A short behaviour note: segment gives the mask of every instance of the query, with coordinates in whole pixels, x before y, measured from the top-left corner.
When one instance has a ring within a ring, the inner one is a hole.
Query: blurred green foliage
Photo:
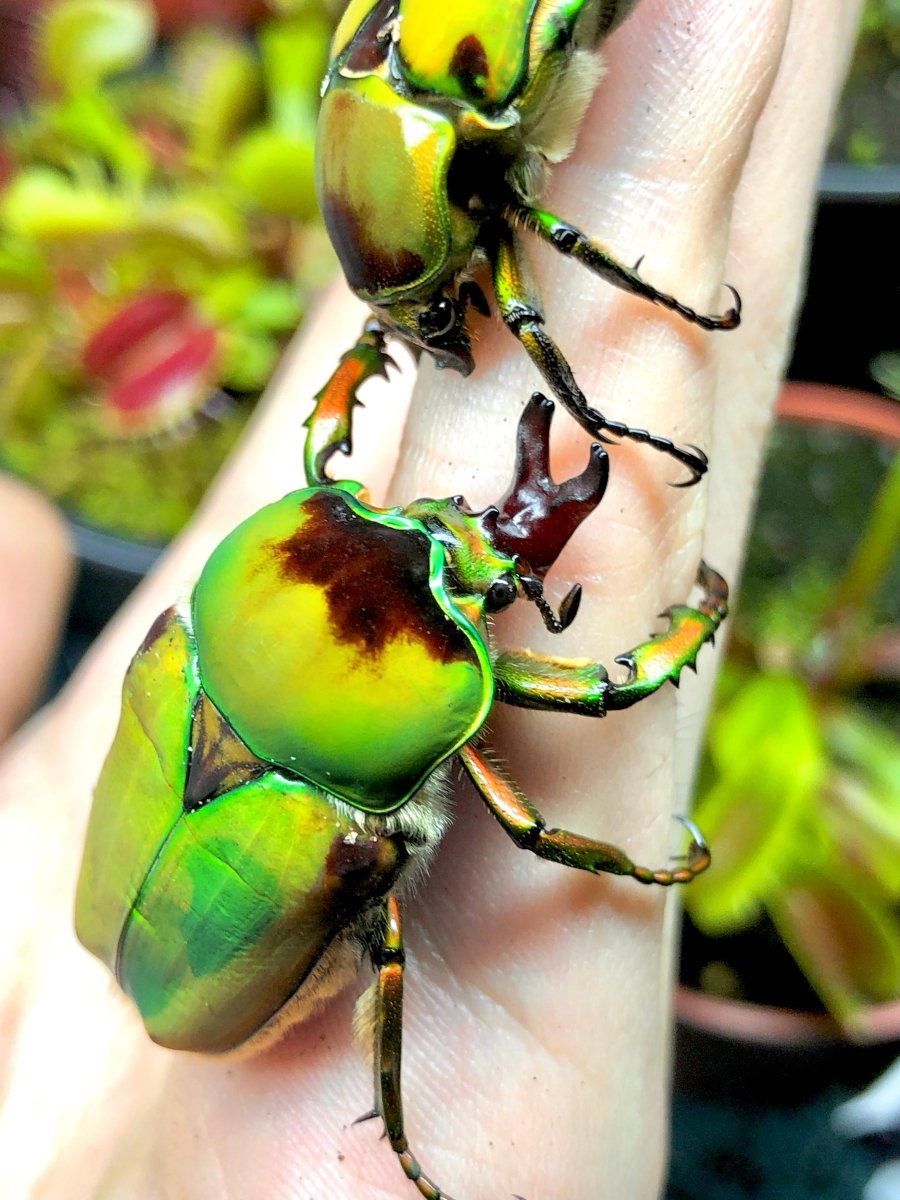
[[[712,938],[741,931],[768,916],[823,1003],[851,1033],[861,1006],[900,997],[900,743],[897,715],[900,692],[900,454],[880,472],[869,445],[855,471],[853,437],[833,435],[821,459],[797,449],[809,432],[789,430],[788,454],[776,455],[764,477],[747,570],[713,714],[698,787],[696,818],[714,847],[713,867],[685,893],[685,906],[695,926]],[[822,464],[836,480],[834,493],[815,482]],[[864,526],[854,545],[853,520]]]
[[[877,166],[885,162],[900,163],[900,0],[866,0],[861,17],[858,38],[835,123],[829,159],[866,166]]]
[[[142,0],[56,0],[36,26],[37,93],[0,135],[0,451],[7,466],[35,480],[74,512],[99,526],[147,540],[166,540],[186,521],[234,440],[318,288],[333,270],[333,256],[318,218],[313,184],[313,153],[319,82],[324,72],[331,22],[322,0],[284,6],[292,11],[265,21],[251,41],[220,29],[194,27],[167,46],[156,43],[153,8]]]

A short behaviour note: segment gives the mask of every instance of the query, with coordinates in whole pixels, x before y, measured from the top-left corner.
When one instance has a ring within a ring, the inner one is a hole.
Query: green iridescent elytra
[[[543,579],[572,533],[600,502],[608,482],[608,455],[596,444],[582,474],[557,484],[548,473],[552,403],[536,395],[520,420],[514,483],[500,504],[473,513],[462,498],[417,500],[403,508],[376,509],[355,482],[306,488],[263,508],[227,536],[207,560],[188,602],[169,609],[155,621],[126,674],[119,726],[97,784],[77,894],[76,927],[82,943],[110,968],[155,1040],[172,1048],[216,1054],[268,1040],[348,982],[366,955],[377,969],[373,1006],[377,1104],[404,1171],[427,1200],[450,1200],[421,1170],[406,1141],[399,1093],[403,950],[399,900],[421,878],[448,824],[446,763],[457,762],[511,840],[545,859],[577,869],[626,875],[646,884],[686,883],[706,867],[709,853],[696,830],[681,865],[642,867],[616,846],[547,826],[540,813],[479,746],[494,703],[595,717],[637,703],[691,666],[726,614],[727,588],[719,576],[701,564],[699,606],[673,606],[665,630],[619,658],[625,678],[613,682],[601,664],[498,647],[488,617],[519,600],[534,602],[547,628],[559,634],[574,621],[581,592],[576,585],[555,614],[543,595]],[[343,382],[322,390],[310,423],[306,462],[326,461],[336,439],[348,442],[357,386],[384,365],[376,338],[345,356]]]
[[[128,669],[119,728],[97,785],[77,897],[76,924],[80,939],[112,969],[124,991],[134,1000],[153,1039],[174,1048],[212,1052],[229,1051],[255,1034],[291,996],[344,924],[347,909],[379,897],[395,878],[403,858],[395,839],[363,835],[314,784],[273,771],[236,770],[242,751],[227,734],[205,748],[208,772],[224,760],[235,776],[220,802],[193,807],[186,793],[192,743],[205,716],[199,683],[197,649],[187,614],[171,609],[160,618]]]
[[[489,267],[499,315],[525,348],[556,397],[593,438],[607,432],[644,443],[686,465],[695,483],[707,469],[703,452],[604,416],[589,405],[562,353],[547,332],[521,235],[530,233],[622,289],[652,301],[709,330],[734,328],[740,320],[740,301],[722,315],[704,315],[654,287],[574,225],[536,206],[550,165],[567,158],[601,72],[595,49],[634,8],[636,0],[466,0],[436,9],[431,0],[352,0],[334,34],[317,131],[316,185],[323,218],[351,288],[370,305],[382,334],[396,336],[417,350],[426,350],[438,365],[468,374],[474,367],[468,309],[491,314],[477,276]]]
[[[404,804],[438,766],[478,731],[493,701],[493,680],[485,639],[484,594],[466,591],[465,558],[454,566],[455,594],[446,589],[446,548],[421,521],[397,509],[377,510],[356,500],[357,485],[294,492],[254,514],[221,542],[198,579],[188,610],[168,610],[153,629],[128,670],[119,730],[97,787],[76,910],[79,937],[115,971],[155,1038],[174,1047],[211,1051],[232,1049],[258,1030],[290,997],[346,920],[347,905],[357,909],[389,887],[404,856],[389,838],[348,839],[357,826],[333,804],[337,798],[364,812],[389,812]],[[512,559],[491,553],[473,563],[468,582],[476,589],[486,570],[513,572]],[[349,870],[352,855],[363,856],[359,867]]]

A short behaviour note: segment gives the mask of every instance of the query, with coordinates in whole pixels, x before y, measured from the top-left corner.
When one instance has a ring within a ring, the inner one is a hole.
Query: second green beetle
[[[706,845],[691,824],[686,861],[654,868],[641,865],[617,846],[551,826],[495,762],[484,727],[496,703],[599,718],[638,703],[692,666],[727,614],[727,585],[712,569],[700,565],[700,603],[670,608],[665,630],[617,658],[624,678],[611,680],[600,663],[499,647],[492,634],[490,617],[521,599],[534,603],[548,629],[559,633],[574,620],[581,591],[576,584],[555,614],[543,593],[543,579],[576,529],[600,503],[608,482],[608,455],[596,444],[582,473],[556,484],[548,470],[552,402],[535,395],[520,419],[513,484],[499,504],[474,513],[460,497],[418,500],[402,508],[377,508],[359,483],[349,481],[292,492],[251,516],[216,547],[187,602],[170,607],[154,623],[126,673],[120,723],[96,789],[78,892],[76,921],[79,937],[112,971],[156,1041],[173,1048],[214,1055],[270,1041],[348,983],[367,954],[377,975],[360,1013],[373,1038],[375,1107],[404,1172],[426,1200],[451,1199],[422,1169],[407,1140],[400,1087],[404,964],[401,905],[428,865],[450,820],[446,796],[451,761],[457,761],[512,842],[544,860],[591,873],[611,873],[662,886],[689,882],[710,862]],[[310,420],[312,441],[319,421],[329,424],[328,404]],[[352,391],[359,362],[349,359],[346,382]]]
[[[490,309],[472,274],[487,263],[501,318],[527,351],[558,399],[592,437],[608,433],[645,443],[687,466],[692,484],[707,470],[703,451],[678,447],[669,439],[610,419],[590,407],[560,349],[544,329],[540,302],[530,282],[519,232],[527,230],[616,286],[668,308],[708,330],[734,328],[741,318],[739,300],[723,315],[702,315],[652,286],[572,224],[536,206],[548,166],[571,153],[579,124],[601,72],[595,48],[635,5],[634,0],[466,0],[436,10],[430,0],[352,0],[335,32],[319,123],[317,150],[317,188],[326,225],[352,289],[371,305],[383,333],[397,335],[416,350],[427,350],[439,365],[468,374],[474,366],[467,318],[470,305],[487,316]]]

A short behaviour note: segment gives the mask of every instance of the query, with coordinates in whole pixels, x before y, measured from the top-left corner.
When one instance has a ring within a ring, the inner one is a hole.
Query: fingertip
[[[41,494],[17,479],[0,474],[0,741],[5,740],[27,716],[37,702],[58,645],[68,605],[74,574],[74,562],[71,540],[65,521],[55,507]]]

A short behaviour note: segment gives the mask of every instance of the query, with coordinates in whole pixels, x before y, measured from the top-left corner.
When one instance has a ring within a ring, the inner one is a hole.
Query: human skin
[[[0,474],[0,665],[0,745],[4,742],[38,702],[46,673],[55,653],[72,581],[73,563],[66,526],[50,503],[37,492],[11,476]]]
[[[644,0],[607,46],[608,75],[598,91],[572,158],[555,171],[545,205],[598,236],[627,262],[644,255],[645,278],[698,308],[713,312],[729,302],[723,279],[740,288],[746,319],[737,332],[708,334],[600,282],[556,254],[537,253],[548,322],[589,398],[607,414],[710,451],[710,474],[693,490],[672,490],[681,468],[667,457],[628,443],[611,449],[611,484],[601,507],[579,530],[550,576],[549,593],[557,603],[577,578],[586,591],[576,624],[560,638],[546,634],[532,605],[518,605],[495,622],[498,641],[606,662],[647,636],[660,609],[686,598],[701,553],[734,583],[759,461],[798,297],[815,179],[856,16],[856,0]],[[372,1103],[370,1069],[350,1033],[353,1002],[371,974],[272,1048],[238,1062],[175,1054],[153,1046],[104,970],[77,945],[71,927],[72,898],[91,788],[116,724],[119,686],[130,655],[157,612],[183,593],[211,548],[242,516],[301,483],[302,419],[339,354],[355,337],[361,310],[338,289],[322,305],[245,441],[189,530],[102,638],[61,697],[16,735],[0,767],[0,1194],[13,1200],[307,1199],[413,1197],[377,1122],[351,1125]],[[403,907],[408,951],[403,1085],[409,1138],[426,1171],[454,1196],[653,1200],[665,1175],[673,902],[664,890],[565,870],[516,849],[468,789],[460,789],[454,823],[425,887]],[[675,840],[671,813],[684,810],[715,656],[705,648],[694,678],[604,722],[496,708],[489,738],[549,823],[620,844],[642,863],[663,865]],[[336,468],[393,501],[463,492],[474,508],[501,497],[510,478],[517,413],[539,382],[525,355],[501,327],[480,322],[474,375],[466,381],[423,365],[396,460],[404,384],[370,385],[351,463]],[[581,470],[588,439],[559,411],[553,441],[557,477]]]

